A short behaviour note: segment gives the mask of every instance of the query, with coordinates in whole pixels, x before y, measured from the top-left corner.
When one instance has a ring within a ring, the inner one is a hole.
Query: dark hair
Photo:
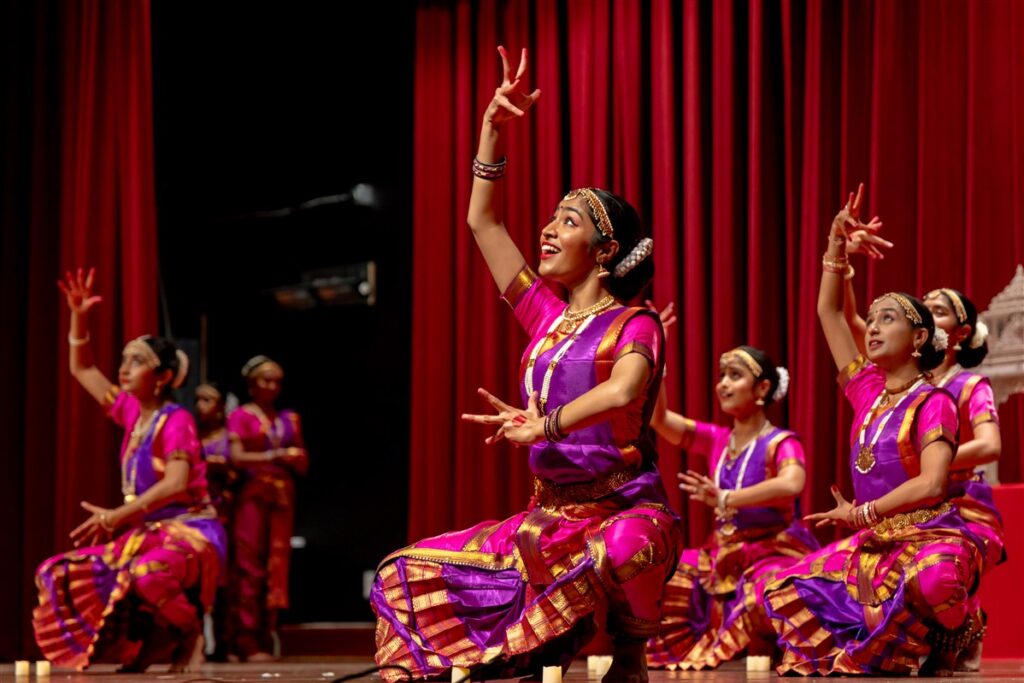
[[[779,384],[780,378],[777,366],[765,352],[757,348],[747,345],[742,345],[736,348],[738,348],[746,352],[761,366],[762,371],[761,375],[755,378],[755,384],[759,383],[764,380],[768,380],[770,384],[768,393],[764,398],[765,405],[766,407],[774,403],[774,395]]]
[[[606,279],[606,285],[613,296],[622,301],[628,302],[637,297],[654,277],[654,267],[653,254],[644,259],[622,277],[615,277],[614,272],[616,267],[637,245],[641,240],[649,236],[635,208],[623,198],[604,189],[594,188],[592,189],[604,206],[613,229],[613,237],[607,238],[596,228],[598,221],[588,205],[587,212],[595,226],[594,246],[614,238],[620,245],[616,254],[604,267],[613,274]]]
[[[898,294],[906,298],[920,315],[921,324],[914,323],[908,316],[908,321],[914,329],[925,329],[928,333],[926,340],[918,350],[921,355],[917,359],[917,363],[920,370],[929,371],[941,365],[945,357],[945,350],[936,349],[934,345],[935,329],[934,319],[931,313],[921,300],[904,292],[894,292],[882,296],[887,296],[891,294]]]
[[[955,304],[943,289],[937,290],[948,302],[959,325],[967,325],[971,328],[966,338],[960,341],[960,350],[956,352],[956,358],[958,363],[965,368],[975,367],[981,363],[987,355],[988,351],[987,340],[983,341],[981,345],[976,348],[971,348],[970,343],[977,329],[978,317],[978,310],[971,300],[958,290],[951,288],[944,288],[954,293],[962,303],[966,319],[961,320],[957,312]]]
[[[171,380],[165,384],[163,390],[165,395],[171,395],[174,383],[180,369],[180,362],[177,345],[165,338],[161,337],[148,336],[143,338],[143,341],[149,345],[156,354],[160,361],[160,365],[156,368],[155,372],[159,373],[169,369],[171,375]]]

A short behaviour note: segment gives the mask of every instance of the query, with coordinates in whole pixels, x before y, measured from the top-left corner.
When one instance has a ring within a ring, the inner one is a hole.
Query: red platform
[[[983,655],[984,659],[1024,659],[1024,634],[1021,630],[1021,619],[1024,614],[1024,534],[1024,484],[999,485],[993,489],[995,502],[1002,516],[1006,535],[1007,561],[989,572],[983,579],[980,593],[983,609],[988,613],[988,628],[984,642]]]

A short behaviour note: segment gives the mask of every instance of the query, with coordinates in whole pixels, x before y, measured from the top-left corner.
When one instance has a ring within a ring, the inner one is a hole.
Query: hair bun
[[[976,349],[982,346],[986,342],[989,332],[987,325],[983,321],[979,319],[975,326],[974,332],[971,338],[969,345],[970,349]]]
[[[179,365],[177,373],[171,385],[175,389],[180,388],[185,382],[187,378],[190,364],[188,355],[180,348],[175,350]]]

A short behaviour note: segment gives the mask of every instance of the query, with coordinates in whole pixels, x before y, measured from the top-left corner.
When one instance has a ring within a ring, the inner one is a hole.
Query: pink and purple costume
[[[546,405],[551,409],[569,402],[607,380],[617,359],[634,352],[648,359],[652,374],[643,395],[610,419],[573,432],[561,442],[542,441],[530,448],[529,465],[535,477],[535,494],[525,511],[503,521],[486,521],[468,529],[429,538],[389,555],[380,565],[370,599],[377,616],[377,664],[406,666],[416,678],[440,675],[452,666],[467,668],[499,660],[501,666],[488,669],[488,677],[505,677],[537,670],[542,664],[567,664],[592,634],[596,608],[607,603],[611,629],[633,638],[648,638],[658,630],[664,584],[671,575],[680,551],[677,519],[668,507],[649,430],[649,420],[658,393],[662,365],[662,329],[656,317],[641,309],[609,309],[590,317],[568,332],[559,330],[565,303],[526,267],[503,295],[532,339],[520,367],[520,378],[541,387],[554,359]],[[387,669],[382,675],[394,681],[402,675]]]
[[[713,667],[738,655],[756,637],[774,634],[761,609],[760,597],[765,583],[779,571],[820,547],[800,517],[798,500],[775,506],[751,506],[738,509],[733,516],[717,518],[713,535],[703,547],[683,550],[677,569],[666,589],[661,633],[649,642],[647,652],[649,666],[686,669]],[[793,432],[770,426],[735,457],[728,456],[729,428],[686,419],[687,432],[681,446],[690,452],[705,455],[721,489],[746,488],[775,477],[783,468],[792,465],[805,467],[804,451]]]
[[[189,412],[175,403],[162,406],[136,450],[129,449],[130,431],[139,418],[140,404],[134,396],[115,391],[109,416],[126,430],[121,450],[122,477],[140,495],[162,479],[168,462],[182,460],[190,464],[186,489],[145,514],[140,523],[117,536],[111,543],[74,550],[43,561],[35,574],[40,599],[33,618],[36,641],[46,658],[59,666],[83,668],[96,661],[131,663],[142,645],[138,625],[139,615],[150,615],[183,633],[198,629],[201,611],[210,609],[226,551],[225,533],[208,498],[205,471],[193,419]]]
[[[976,589],[984,545],[948,499],[929,507],[921,507],[884,517],[877,523],[810,555],[782,573],[765,589],[765,606],[784,654],[778,673],[819,674],[874,674],[882,672],[905,674],[920,666],[942,634],[973,627],[969,614],[969,597]],[[856,501],[864,502],[877,499],[920,473],[920,454],[932,443],[943,440],[955,447],[959,425],[955,403],[948,393],[922,381],[895,405],[872,412],[873,403],[884,389],[885,376],[878,367],[859,356],[839,377],[854,411],[851,466]],[[873,456],[864,459],[859,450],[861,438],[873,447]],[[866,417],[869,425],[860,435]]]

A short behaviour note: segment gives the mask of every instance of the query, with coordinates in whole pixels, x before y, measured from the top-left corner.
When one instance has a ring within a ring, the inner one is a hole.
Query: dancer
[[[241,471],[240,483],[234,506],[232,528],[234,616],[230,654],[244,661],[264,662],[274,660],[274,643],[278,612],[288,607],[288,576],[295,509],[295,477],[307,473],[308,457],[304,444],[299,414],[291,410],[278,411],[275,405],[280,394],[284,374],[280,365],[266,356],[258,355],[249,360],[241,371],[247,381],[251,401],[232,412],[227,422],[231,443],[231,463]]]
[[[224,395],[219,386],[213,383],[202,383],[195,389],[195,405],[203,459],[207,467],[207,478],[211,499],[220,521],[230,539],[232,511],[238,474],[230,459],[230,441],[226,425],[226,404]],[[212,642],[206,643],[207,661],[222,662],[227,661],[230,636],[230,591],[229,571],[221,573],[211,617],[211,628],[206,635],[212,635]],[[229,556],[228,567],[232,563]]]
[[[188,373],[187,357],[170,342],[159,337],[140,337],[126,344],[116,386],[93,364],[87,315],[102,299],[93,293],[94,271],[79,270],[60,283],[70,310],[70,369],[75,378],[126,432],[121,447],[121,473],[123,504],[111,509],[85,502],[81,505],[91,516],[70,533],[76,550],[49,558],[35,573],[40,605],[34,611],[35,638],[45,657],[57,665],[83,669],[93,662],[122,662],[124,671],[143,672],[152,662],[172,660],[171,671],[188,671],[202,661],[201,613],[210,609],[226,548],[224,532],[209,501],[195,425],[189,412],[171,400],[171,390],[181,385]]]
[[[648,643],[648,664],[655,667],[694,669],[714,667],[739,655],[744,649],[756,649],[762,637],[774,634],[759,607],[760,590],[771,575],[820,547],[800,518],[798,498],[805,484],[805,455],[795,433],[773,426],[764,414],[767,407],[786,396],[790,376],[761,350],[743,345],[723,354],[719,360],[719,380],[716,390],[722,410],[733,418],[732,429],[693,420],[666,409],[663,389],[651,423],[661,436],[694,454],[706,455],[713,478],[692,470],[679,474],[680,488],[716,510],[715,532],[703,547],[683,550],[677,570],[667,586],[661,632]]]
[[[498,429],[485,443],[506,439],[529,448],[529,465],[535,477],[535,495],[526,510],[503,521],[492,521],[424,540],[391,554],[380,564],[370,599],[378,617],[376,662],[383,666],[403,666],[416,678],[439,676],[452,667],[485,667],[489,678],[541,672],[542,665],[566,666],[594,631],[594,613],[600,603],[609,605],[609,629],[614,638],[614,662],[604,681],[646,682],[645,643],[659,628],[664,583],[672,573],[680,550],[677,521],[667,504],[648,427],[663,369],[661,324],[648,310],[621,306],[639,294],[653,275],[652,246],[634,209],[620,197],[599,189],[574,189],[557,204],[550,222],[540,231],[539,277],[527,264],[502,223],[501,177],[507,164],[500,150],[503,125],[522,116],[541,94],[523,89],[527,51],[514,73],[503,48],[499,48],[505,79],[484,113],[469,210],[469,227],[500,291],[531,338],[520,365],[524,409],[517,409],[480,390],[498,414],[468,415],[463,418]],[[394,681],[402,676],[396,669],[384,669],[382,675]],[[551,286],[562,286],[569,301],[556,295]]]
[[[979,365],[987,354],[987,328],[978,318],[977,308],[971,300],[956,289],[942,288],[928,292],[922,300],[932,314],[936,327],[945,331],[949,340],[943,361],[932,373],[932,383],[949,391],[957,402],[960,419],[959,447],[951,464],[949,497],[976,536],[984,542],[982,573],[1005,561],[1005,537],[1001,515],[995,505],[991,487],[978,467],[998,459],[1001,452],[1001,438],[995,401],[990,382],[986,376],[967,370]],[[976,671],[980,669],[982,642],[980,636],[971,646],[960,653],[957,671]],[[856,312],[856,301],[848,272],[846,292],[845,313],[853,331],[864,330],[864,321]],[[984,621],[979,596],[974,594],[971,607],[976,619]]]
[[[765,589],[764,602],[783,651],[778,673],[821,674],[907,673],[920,667],[921,675],[952,672],[957,652],[979,636],[983,625],[969,613],[968,599],[976,588],[982,545],[946,497],[949,467],[955,453],[958,423],[955,403],[947,392],[928,383],[926,374],[943,361],[947,335],[936,329],[930,312],[919,300],[897,291],[881,295],[869,308],[865,342],[867,358],[861,355],[843,313],[843,276],[847,269],[846,232],[863,227],[858,218],[863,185],[833,220],[823,270],[817,311],[845,392],[854,409],[851,462],[855,499],[850,504],[834,486],[835,509],[808,516],[820,525],[841,524],[859,531],[812,554],[784,571]]]

